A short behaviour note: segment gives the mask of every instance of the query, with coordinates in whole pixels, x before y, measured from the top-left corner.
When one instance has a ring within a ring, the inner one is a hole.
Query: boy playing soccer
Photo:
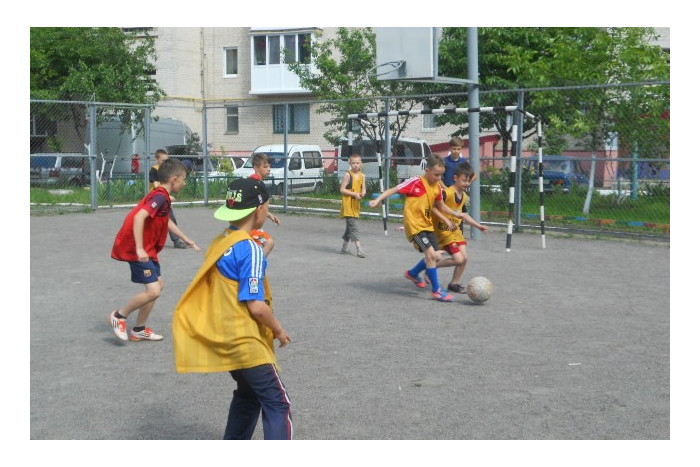
[[[469,199],[466,192],[471,184],[477,177],[469,163],[463,162],[456,167],[452,183],[442,194],[445,205],[453,212],[447,216],[458,228],[453,230],[436,216],[433,216],[433,223],[440,248],[451,254],[451,258],[442,258],[437,262],[436,267],[449,267],[454,266],[453,276],[447,287],[449,291],[463,294],[467,292],[466,287],[460,284],[459,282],[466,268],[468,256],[466,247],[467,243],[461,227],[463,221],[485,233],[489,228],[474,220],[464,209]]]
[[[348,161],[351,169],[345,173],[340,186],[340,191],[343,196],[340,213],[340,217],[346,219],[346,228],[342,237],[343,243],[341,250],[342,254],[348,252],[348,245],[349,241],[353,241],[356,247],[358,258],[365,258],[366,254],[360,244],[357,223],[360,213],[360,203],[366,192],[365,175],[361,172],[362,162],[362,157],[358,154],[349,155]]]
[[[252,157],[252,163],[254,171],[250,178],[263,181],[270,173],[271,167],[270,157],[264,153],[255,153]],[[262,229],[256,229],[251,234],[254,240],[262,246],[265,252],[266,256],[271,252],[274,247],[274,241],[269,234]],[[279,225],[280,225],[280,219],[268,211],[267,218]]]
[[[454,214],[443,202],[440,181],[445,169],[444,161],[440,157],[430,156],[427,161],[425,172],[423,176],[411,178],[394,187],[384,191],[380,196],[369,202],[371,207],[376,207],[385,199],[394,194],[399,193],[405,196],[404,215],[404,230],[408,241],[412,243],[416,249],[424,254],[424,258],[412,269],[405,272],[404,276],[420,288],[424,288],[426,284],[419,276],[424,269],[430,279],[433,298],[439,301],[449,302],[453,300],[453,296],[443,291],[439,284],[437,270],[437,262],[440,258],[439,247],[431,216],[435,216],[452,230],[456,229],[455,224],[441,213]]]
[[[251,232],[262,227],[267,217],[269,197],[263,183],[250,177],[235,179],[227,190],[226,203],[215,212],[214,217],[229,223],[228,228],[214,240],[207,251],[205,261],[177,305],[173,319],[173,333],[176,369],[178,373],[229,372],[237,385],[230,406],[224,439],[251,439],[261,412],[265,439],[292,439],[291,404],[286,390],[279,377],[274,345],[274,338],[284,348],[292,339],[274,315],[271,289],[266,275],[267,261],[261,247],[251,238]]]
[[[129,262],[132,282],[145,285],[144,291],[132,297],[125,306],[110,313],[107,319],[118,339],[138,341],[144,340],[155,341],[163,340],[163,336],[157,334],[145,324],[156,300],[162,292],[164,285],[161,275],[158,254],[165,245],[169,231],[173,232],[189,246],[197,251],[201,251],[199,247],[183,233],[171,219],[170,194],[176,194],[185,186],[187,173],[186,167],[180,160],[168,159],[161,163],[157,173],[159,186],[154,189],[129,213],[116,237],[111,255],[116,260]],[[127,336],[127,317],[137,309],[139,310],[136,324]]]

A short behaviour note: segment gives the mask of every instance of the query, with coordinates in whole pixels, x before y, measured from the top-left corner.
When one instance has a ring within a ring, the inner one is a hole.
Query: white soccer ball
[[[479,304],[488,300],[492,296],[494,286],[488,278],[482,276],[478,276],[471,279],[467,286],[467,294],[472,301]]]

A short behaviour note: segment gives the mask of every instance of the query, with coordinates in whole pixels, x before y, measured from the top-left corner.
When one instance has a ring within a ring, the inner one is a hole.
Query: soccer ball
[[[478,276],[471,279],[467,286],[467,294],[472,301],[479,304],[488,300],[491,296],[493,292],[493,285],[488,278],[482,276]]]

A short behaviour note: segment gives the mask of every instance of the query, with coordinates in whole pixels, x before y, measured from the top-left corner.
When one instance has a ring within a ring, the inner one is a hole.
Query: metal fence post
[[[151,128],[151,111],[150,107],[145,107],[144,128],[144,192],[144,196],[148,194],[150,190],[150,182],[149,178],[150,160],[151,148],[150,150]]]
[[[203,158],[204,184],[204,204],[206,207],[209,203],[209,183],[208,170],[210,163],[209,158],[207,138],[207,112],[206,101],[203,100],[202,123],[203,131],[202,136]]]
[[[517,125],[517,130],[516,141],[512,141],[516,148],[516,177],[515,200],[515,223],[514,227],[515,233],[520,230],[521,223],[522,201],[522,150],[523,132],[524,116],[522,111],[524,110],[524,92],[519,90],[517,100],[517,106],[519,110],[514,117],[514,121]]]
[[[91,209],[96,210],[98,206],[98,183],[96,171],[96,122],[97,120],[96,105],[92,103],[88,104],[89,110],[89,146],[88,150],[90,162],[90,167],[91,175],[90,179],[91,187]]]
[[[480,112],[470,112],[468,115],[468,126],[470,163],[476,173],[480,175],[481,171],[480,144]],[[478,28],[474,27],[467,27],[467,71],[468,79],[475,83],[478,83]],[[480,177],[477,177],[470,187],[470,215],[476,222],[481,222],[481,206]],[[479,84],[469,84],[468,89],[468,107],[476,109],[480,107],[479,91]],[[470,235],[472,239],[478,239],[482,233],[477,229],[471,226]]]

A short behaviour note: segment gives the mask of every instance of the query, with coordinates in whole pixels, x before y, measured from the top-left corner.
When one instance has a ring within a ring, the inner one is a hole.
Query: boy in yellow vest
[[[437,270],[437,263],[441,256],[431,217],[435,216],[447,225],[450,230],[456,229],[455,224],[444,215],[457,215],[443,203],[440,181],[445,171],[445,164],[443,159],[431,155],[428,159],[424,175],[408,179],[394,187],[384,191],[380,196],[369,202],[371,207],[376,207],[385,199],[394,194],[399,193],[405,196],[404,215],[404,230],[408,241],[412,243],[417,250],[422,252],[425,256],[410,270],[405,271],[404,277],[413,282],[417,287],[422,288],[426,287],[426,282],[422,280],[420,275],[424,269],[430,280],[433,299],[444,302],[450,302],[454,299],[452,295],[443,291],[439,284]]]
[[[173,332],[176,372],[229,372],[237,384],[230,407],[224,439],[251,439],[262,410],[264,439],[293,439],[291,404],[286,390],[279,377],[274,345],[275,338],[283,348],[292,340],[273,313],[272,293],[266,275],[267,259],[261,246],[252,239],[250,232],[263,226],[268,214],[269,196],[262,181],[251,178],[234,179],[227,190],[226,201],[214,214],[217,219],[229,222],[229,227],[213,241],[207,252],[205,261],[177,305],[173,320]]]
[[[360,203],[366,192],[365,175],[361,172],[362,162],[362,157],[358,154],[352,154],[348,159],[350,170],[346,172],[340,186],[340,192],[343,196],[340,213],[340,217],[346,219],[346,228],[342,237],[343,243],[341,250],[342,253],[348,253],[348,241],[352,241],[356,247],[358,258],[365,258],[366,254],[360,245],[359,234],[357,223],[360,213]]]
[[[463,221],[485,233],[489,228],[474,220],[464,209],[470,197],[466,192],[477,176],[469,163],[463,161],[455,169],[452,182],[449,187],[443,190],[443,200],[446,205],[453,213],[447,216],[458,227],[453,230],[436,216],[432,218],[440,249],[449,252],[451,257],[439,259],[435,267],[449,267],[454,266],[453,276],[447,287],[449,291],[463,294],[467,292],[466,287],[459,283],[466,268],[468,258],[467,249],[467,242],[463,234],[462,223]]]

